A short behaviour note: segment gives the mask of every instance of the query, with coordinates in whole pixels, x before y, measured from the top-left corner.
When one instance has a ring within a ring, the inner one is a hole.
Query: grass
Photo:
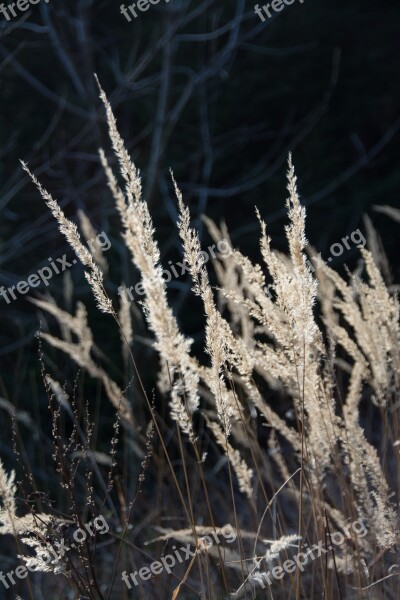
[[[32,299],[36,306],[56,320],[60,334],[52,334],[47,324],[39,336],[39,360],[52,418],[53,465],[44,465],[57,479],[61,494],[56,504],[41,494],[18,436],[18,413],[13,411],[15,460],[19,479],[18,492],[14,472],[0,466],[0,533],[14,538],[24,576],[4,579],[11,590],[33,598],[53,598],[257,599],[388,599],[397,597],[398,482],[400,337],[399,303],[377,267],[382,257],[360,247],[361,268],[344,278],[324,263],[315,271],[309,258],[313,254],[305,235],[306,213],[300,201],[294,167],[289,156],[286,236],[289,250],[286,255],[275,251],[259,213],[261,264],[255,264],[231,245],[230,252],[218,255],[213,264],[218,283],[215,287],[202,257],[200,241],[177,183],[171,175],[179,213],[177,225],[196,303],[204,316],[203,347],[199,353],[178,322],[171,306],[149,208],[142,197],[140,176],[124,145],[106,95],[99,89],[105,107],[111,142],[119,172],[116,177],[103,149],[99,155],[121,220],[123,239],[144,290],[141,305],[112,297],[104,255],[95,256],[75,226],[25,165],[25,167],[81,263],[103,319],[120,333],[124,384],[112,377],[88,321],[86,306],[79,302],[73,315],[46,297]],[[159,367],[150,386],[141,379],[134,336],[138,307],[146,317],[147,339],[158,356]],[[79,369],[75,382],[57,381],[51,368],[62,354]],[[212,241],[229,240],[227,229],[205,219]],[[108,530],[94,530],[79,542],[77,533],[101,517]],[[108,400],[113,420],[100,428],[99,415]],[[59,550],[68,542],[75,547],[62,555]],[[89,391],[97,390],[98,402],[93,402]]]

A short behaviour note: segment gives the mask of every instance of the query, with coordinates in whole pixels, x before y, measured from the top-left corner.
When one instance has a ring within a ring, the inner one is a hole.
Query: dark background
[[[379,232],[392,267],[394,283],[399,283],[398,225],[372,208],[374,204],[400,207],[399,194],[398,144],[400,135],[399,95],[399,10],[397,2],[348,1],[297,2],[263,24],[254,13],[251,0],[162,1],[130,23],[119,13],[119,2],[43,0],[29,12],[0,25],[0,284],[8,288],[46,264],[48,257],[73,256],[39,194],[20,167],[19,159],[24,160],[74,221],[78,208],[85,209],[97,231],[106,231],[113,245],[106,257],[110,264],[109,291],[112,297],[123,280],[130,285],[138,280],[121,241],[119,220],[98,159],[97,148],[102,145],[111,156],[104,115],[93,75],[96,71],[114,109],[121,133],[142,173],[145,198],[149,201],[165,265],[181,258],[176,226],[176,204],[168,172],[171,166],[207,248],[210,240],[200,218],[204,212],[218,223],[225,219],[234,242],[254,260],[259,260],[259,228],[253,207],[258,206],[268,225],[274,246],[285,251],[285,173],[288,152],[292,150],[303,202],[308,206],[308,240],[326,257],[330,246],[359,227],[364,231],[363,214],[368,213]],[[39,321],[37,311],[23,295],[9,305],[1,300],[0,358],[1,362],[0,394],[15,405],[42,415],[42,426],[47,430],[45,394],[40,380],[35,335]],[[68,272],[76,289],[73,297],[68,294],[68,280],[61,276],[52,279],[48,288],[40,287],[32,295],[50,293],[63,308],[73,309],[77,299],[85,301],[109,372],[121,385],[124,380],[118,337],[109,318],[97,312],[79,264]],[[190,283],[184,278],[170,284],[170,299],[186,332],[201,342],[201,309],[187,297]],[[146,383],[154,387],[158,362],[145,339],[145,325],[135,311],[135,349]],[[48,364],[59,381],[72,381],[76,370],[67,357],[49,352]],[[1,455],[11,457],[8,416],[0,414],[6,433],[0,444]],[[359,256],[353,249],[334,262],[339,269],[356,266]]]

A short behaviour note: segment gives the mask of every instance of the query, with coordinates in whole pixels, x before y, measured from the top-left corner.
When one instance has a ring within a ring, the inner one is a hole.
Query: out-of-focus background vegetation
[[[97,148],[103,146],[110,156],[103,111],[93,75],[96,71],[116,114],[120,130],[143,177],[144,194],[150,203],[164,262],[180,260],[175,201],[168,171],[171,166],[207,247],[210,239],[200,217],[205,213],[218,223],[225,219],[233,241],[254,260],[258,260],[258,225],[253,207],[259,207],[276,247],[284,249],[286,157],[292,150],[302,198],[308,207],[308,238],[323,256],[329,256],[329,246],[359,227],[364,231],[363,214],[368,213],[380,234],[393,271],[393,282],[400,280],[396,223],[372,209],[374,205],[399,206],[400,174],[397,147],[400,140],[398,3],[354,0],[346,3],[311,0],[296,2],[265,24],[253,13],[253,0],[170,0],[168,6],[162,1],[130,23],[119,13],[119,2],[99,0],[52,0],[47,4],[43,0],[19,20],[0,22],[0,285],[8,288],[46,264],[49,257],[73,256],[39,195],[19,165],[19,158],[25,161],[62,206],[68,216],[76,220],[78,208],[84,210],[97,230],[106,232],[113,245],[106,257],[110,265],[109,292],[115,299],[122,280],[131,285],[138,281],[121,241],[119,220],[98,159]],[[38,426],[50,430],[46,418],[47,402],[39,374],[35,333],[38,328],[37,310],[21,295],[9,305],[1,298],[0,396],[36,414]],[[50,293],[62,308],[73,309],[77,297],[89,305],[90,322],[99,334],[99,359],[104,361],[112,376],[122,385],[127,379],[112,323],[97,312],[79,264],[63,276],[53,277],[47,289],[41,286],[32,295]],[[170,298],[186,331],[199,341],[201,310],[196,302],[187,310],[189,282],[184,278],[170,283]],[[134,306],[136,321],[134,352],[146,384],[153,386],[158,363],[145,338],[145,328]],[[59,381],[73,381],[76,371],[65,356],[51,362],[51,351],[46,359]],[[0,417],[5,434],[0,441],[0,454],[11,459],[10,422],[3,408]],[[355,266],[359,257],[353,248],[333,264]],[[35,474],[46,485],[45,465],[38,460]],[[27,436],[27,446],[35,463],[34,439]]]

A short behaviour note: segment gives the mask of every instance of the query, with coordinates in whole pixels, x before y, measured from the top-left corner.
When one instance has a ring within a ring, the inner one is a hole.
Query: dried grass
[[[213,289],[206,267],[198,259],[201,246],[198,234],[190,225],[191,217],[177,184],[173,179],[179,210],[178,229],[193,285],[193,293],[201,299],[206,321],[204,350],[210,359],[205,363],[192,353],[192,341],[181,329],[167,298],[159,248],[148,207],[142,197],[140,176],[125,147],[105,92],[99,91],[105,107],[111,142],[124,185],[122,189],[102,150],[100,156],[122,223],[124,239],[145,291],[142,307],[160,362],[160,391],[168,390],[170,419],[180,427],[179,442],[184,467],[187,459],[186,441],[194,453],[210,521],[213,528],[213,500],[208,494],[201,453],[201,439],[213,440],[220,448],[228,469],[231,513],[239,532],[242,516],[236,489],[245,495],[255,516],[259,515],[260,499],[271,508],[269,486],[284,485],[280,519],[273,519],[275,536],[262,559],[252,556],[253,566],[246,565],[240,534],[236,554],[242,582],[229,584],[222,563],[223,590],[256,597],[260,564],[276,559],[294,542],[325,539],[329,525],[343,529],[348,522],[363,518],[368,534],[356,543],[347,542],[326,564],[313,571],[313,583],[300,573],[276,584],[275,597],[288,598],[308,590],[303,597],[336,598],[335,576],[345,571],[354,597],[365,598],[363,590],[382,577],[386,553],[396,547],[398,532],[397,518],[398,452],[394,445],[400,439],[397,415],[399,407],[400,338],[399,299],[389,291],[370,251],[362,250],[365,277],[350,274],[347,281],[326,265],[320,269],[317,280],[307,260],[306,212],[300,201],[293,164],[289,156],[286,236],[289,250],[286,256],[273,250],[266,226],[259,214],[262,264],[254,264],[237,249],[215,262],[220,289]],[[35,304],[56,318],[65,333],[63,340],[47,333],[41,334],[48,343],[69,356],[92,377],[100,381],[123,424],[133,433],[136,426],[135,412],[121,389],[92,358],[93,339],[82,303],[73,316],[46,300],[34,300]],[[82,242],[76,226],[65,217],[58,204],[24,165],[82,264],[100,311],[112,315],[120,328],[126,365],[133,341],[131,311],[123,302],[117,316],[105,287],[104,276],[95,259]],[[0,462],[0,490],[4,507],[0,513],[1,533],[19,533],[21,519],[16,516],[14,475],[7,476]],[[380,449],[374,446],[364,428],[360,408],[362,401],[381,413],[385,429]],[[196,510],[191,501],[190,477],[184,468],[187,503],[174,473],[172,479],[185,506],[189,529],[196,539]],[[274,433],[267,449],[259,445],[257,420]],[[283,402],[290,403],[294,419],[287,419],[277,403],[266,399],[271,391]],[[227,230],[205,220],[214,241],[228,236]],[[373,588],[373,598],[390,598],[389,582]],[[214,597],[203,581],[204,571],[198,580],[190,580],[208,598]],[[37,552],[40,538],[21,538]],[[301,466],[300,482],[292,480],[290,474]],[[285,517],[286,501],[296,507],[296,519],[290,509]],[[266,273],[272,280],[272,294],[266,292]],[[86,217],[82,222],[87,235],[93,234]],[[157,425],[158,417],[153,410],[151,416]],[[273,474],[274,481],[268,481],[266,473]]]

